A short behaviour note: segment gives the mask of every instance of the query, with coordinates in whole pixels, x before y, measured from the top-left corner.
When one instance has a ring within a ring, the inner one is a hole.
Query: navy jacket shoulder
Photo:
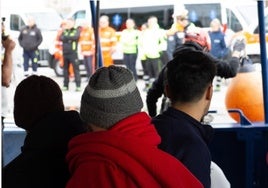
[[[207,144],[211,140],[213,133],[213,129],[211,126],[202,124],[185,113],[170,107],[164,113],[154,117],[152,121],[156,129],[162,140],[159,148],[169,153],[175,157],[183,163],[203,184],[206,188],[210,187],[210,166],[211,158],[209,149]]]

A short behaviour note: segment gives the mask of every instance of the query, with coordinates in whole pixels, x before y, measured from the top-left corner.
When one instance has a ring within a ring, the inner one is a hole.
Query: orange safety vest
[[[94,54],[94,35],[93,28],[91,27],[82,27],[79,39],[79,44],[81,48],[81,51],[82,55],[86,56],[90,56]]]
[[[63,31],[61,28],[57,31],[57,33],[55,41],[55,51],[54,56],[56,60],[57,58],[60,62],[60,66],[63,66],[63,61],[62,46],[62,41],[59,39]]]
[[[112,27],[108,27],[106,28],[100,28],[99,33],[100,42],[102,54],[103,62],[103,66],[108,67],[108,66],[113,64],[112,54],[115,49],[117,41],[116,32]]]

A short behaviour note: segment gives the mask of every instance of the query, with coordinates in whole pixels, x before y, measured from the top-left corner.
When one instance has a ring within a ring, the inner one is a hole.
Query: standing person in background
[[[28,17],[28,21],[27,25],[20,30],[20,33],[18,39],[20,45],[23,49],[23,55],[24,63],[23,61],[24,69],[24,74],[25,76],[29,76],[29,71],[28,73],[29,66],[29,62],[31,59],[31,64],[33,72],[31,73],[36,74],[37,74],[37,72],[39,56],[38,46],[40,45],[43,40],[43,38],[40,30],[37,26],[33,17]]]
[[[147,92],[147,91],[149,88],[150,85],[149,78],[150,80],[147,66],[147,59],[145,54],[144,51],[142,43],[144,39],[143,40],[144,36],[145,30],[148,29],[148,25],[147,23],[143,23],[141,26],[141,30],[139,38],[138,47],[138,56],[139,56],[138,58],[140,59],[143,70],[143,79],[145,83],[145,86],[143,90]]]
[[[212,20],[210,24],[210,31],[208,32],[210,37],[211,43],[211,48],[210,52],[215,58],[222,59],[227,59],[227,58],[229,54],[228,52],[229,52],[227,45],[226,47],[225,39],[225,35],[222,31],[221,28],[221,23],[219,19],[216,18]]]
[[[108,67],[106,66],[113,65],[114,63],[112,58],[112,54],[115,52],[116,48],[116,45],[117,41],[116,32],[113,28],[109,26],[109,17],[105,15],[102,15],[99,20],[99,35],[101,48],[103,61],[103,66]]]
[[[67,24],[67,21],[65,20],[64,19],[61,23],[60,28],[58,29],[55,41],[55,54],[54,52],[55,60],[56,58],[59,62],[60,64],[60,68],[61,66],[63,69],[64,63],[64,59],[62,49],[62,41],[60,39],[61,36],[63,31],[64,31]],[[74,73],[72,64],[70,64],[69,71],[70,78],[73,78],[74,77]]]
[[[136,63],[138,51],[138,50],[139,30],[135,29],[135,21],[132,19],[130,18],[126,20],[126,29],[123,30],[121,34],[120,41],[122,43],[123,53],[123,61],[127,68],[131,70],[133,74],[136,81],[137,81],[138,78],[136,68]]]
[[[64,78],[62,91],[67,91],[69,88],[69,65],[72,64],[74,69],[76,87],[76,91],[81,91],[81,79],[79,67],[78,52],[77,48],[78,46],[78,41],[80,36],[80,32],[78,28],[75,27],[75,23],[73,19],[69,18],[67,21],[66,27],[62,33],[61,37],[60,35],[60,39],[62,42],[63,49],[64,63]]]
[[[177,48],[183,44],[184,43],[185,33],[187,29],[187,27],[191,27],[195,25],[193,23],[189,23],[188,16],[188,10],[184,8],[184,6],[174,12],[173,14],[174,22],[171,27],[171,28],[167,30],[166,35],[167,33],[167,51],[169,62],[172,58],[173,60],[173,54],[176,48]]]
[[[159,27],[157,17],[153,16],[150,16],[147,22],[148,24],[148,28],[144,31],[141,44],[143,51],[143,53],[146,57],[147,69],[150,80],[150,84],[156,79],[162,66],[162,63],[160,59],[161,54],[163,50],[163,43],[165,43],[165,34],[164,30]]]
[[[226,45],[225,40],[225,35],[222,31],[221,28],[221,23],[219,19],[216,18],[212,20],[210,24],[210,31],[208,32],[211,40],[211,48],[210,52],[215,58],[222,59],[228,59],[229,53],[230,52]],[[216,82],[216,86],[214,90],[215,91],[220,91],[221,85],[221,78],[218,76],[217,75],[215,82]]]
[[[217,59],[216,65],[217,67],[217,76],[219,76],[225,78],[232,78],[236,76],[240,61],[238,60],[241,56],[241,51],[245,50],[245,45],[239,41],[234,45],[234,49],[231,56],[229,60],[223,60]],[[157,79],[153,82],[152,86],[149,90],[146,97],[146,101],[148,110],[150,116],[153,117],[158,113],[156,104],[159,98],[163,95],[165,96],[164,87],[164,75],[166,67],[163,67]],[[206,36],[193,34],[187,34],[185,37],[185,42],[178,49],[185,47],[190,47],[197,50],[203,51],[208,53],[209,51],[209,44],[207,41]],[[165,101],[162,102],[162,107],[166,107]],[[165,99],[166,97],[162,98]]]
[[[129,69],[117,66],[110,66],[98,69],[91,77],[88,84],[84,90],[81,100],[80,115],[82,120],[88,128],[89,132],[77,136],[69,142],[69,151],[66,157],[72,177],[69,180],[66,187],[71,188],[132,188],[136,187],[143,188],[195,188],[202,187],[201,183],[175,158],[157,148],[157,146],[160,142],[160,138],[151,122],[151,119],[147,113],[141,111],[143,106],[143,102],[132,73]]]
[[[93,63],[94,45],[94,32],[92,27],[90,26],[88,21],[86,20],[84,20],[81,26],[81,31],[79,41],[80,49],[84,59],[83,58],[84,63],[87,73],[87,78],[89,78],[93,73],[95,69],[94,62]]]

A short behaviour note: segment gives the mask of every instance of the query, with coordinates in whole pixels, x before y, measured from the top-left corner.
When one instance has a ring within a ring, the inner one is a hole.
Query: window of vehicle
[[[210,27],[210,23],[212,19],[217,18],[221,20],[221,5],[218,3],[209,3],[207,4],[185,4],[185,8],[189,11],[188,16],[189,14],[189,20],[195,24],[196,26],[203,27]]]
[[[239,14],[244,18],[243,20],[247,22],[248,26],[249,25],[253,23],[257,23],[258,21],[257,5],[240,5],[236,6],[237,11],[241,13]]]
[[[35,20],[37,26],[43,31],[53,31],[57,30],[60,26],[62,18],[55,12],[51,11],[52,12],[32,12],[27,14],[27,16],[32,16]]]
[[[24,21],[22,19],[19,15],[13,14],[11,14],[10,17],[10,29],[15,31],[19,31],[21,27],[25,25]]]
[[[173,5],[165,5],[161,6],[153,6],[137,7],[133,8],[129,7],[128,8],[108,9],[101,9],[100,12],[101,15],[105,15],[109,16],[110,21],[110,25],[116,29],[118,31],[125,29],[125,23],[126,19],[130,18],[134,19],[138,28],[144,23],[146,23],[148,18],[151,16],[155,16],[158,18],[158,22],[161,28],[167,29],[170,28],[173,22],[172,13],[173,15]]]
[[[264,19],[265,21],[265,32],[268,33],[268,15],[264,17],[266,18]],[[254,34],[259,34],[259,28],[258,24],[255,30],[254,29]]]
[[[78,19],[82,19],[86,18],[86,11],[84,10],[79,10],[81,11],[77,11],[72,17],[74,20]]]
[[[227,18],[227,23],[228,29],[229,27],[232,31],[237,32],[242,30],[243,28],[241,24],[237,18],[231,10],[227,8],[226,10]]]

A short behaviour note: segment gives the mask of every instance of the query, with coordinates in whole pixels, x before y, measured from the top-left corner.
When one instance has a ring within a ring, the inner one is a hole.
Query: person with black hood
[[[29,62],[31,59],[31,64],[33,72],[31,73],[33,74],[37,74],[38,65],[39,55],[38,46],[42,43],[43,39],[41,31],[37,26],[33,17],[28,17],[28,21],[27,25],[20,30],[20,33],[18,39],[20,45],[23,49],[23,55],[24,63],[23,61],[24,70],[24,74],[26,77],[29,76],[29,71],[28,73],[29,66]]]
[[[233,47],[232,57],[230,59],[226,60],[218,60],[220,59],[215,60],[217,72],[216,71],[216,76],[218,76],[224,78],[232,78],[236,76],[240,61],[239,59],[241,55],[241,53],[245,49],[245,45],[242,41],[237,40]],[[163,95],[165,95],[164,92],[164,75],[166,70],[166,66],[164,66],[159,74],[158,78],[154,81],[150,89],[148,90],[146,98],[146,102],[149,115],[153,117],[157,115],[157,108],[156,104],[159,98]],[[173,56],[176,55],[176,52],[179,51],[184,48],[189,48],[208,53],[209,48],[205,45],[206,43],[203,38],[199,38],[201,36],[190,33],[186,35],[184,44],[177,48],[173,54]],[[163,100],[160,112],[162,112],[165,108],[166,110],[166,97],[164,97]]]
[[[65,156],[67,152],[67,144],[71,138],[86,131],[84,125],[80,119],[78,112],[74,111],[64,111],[64,107],[61,89],[55,81],[47,77],[43,76],[32,75],[21,81],[15,90],[14,101],[14,116],[15,124],[26,131],[26,137],[20,153],[17,157],[4,167],[2,173],[2,186],[5,188],[12,188],[16,187],[25,188],[64,188],[70,176],[67,164],[65,160]]]

